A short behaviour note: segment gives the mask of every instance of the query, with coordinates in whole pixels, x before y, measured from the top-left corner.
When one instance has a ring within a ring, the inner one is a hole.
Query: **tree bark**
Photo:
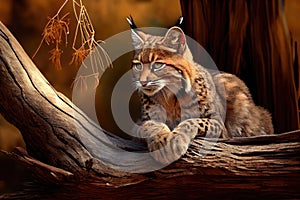
[[[130,194],[134,198],[135,193],[142,191],[144,196],[151,198],[187,197],[192,198],[222,196],[229,193],[237,197],[253,195],[253,191],[258,192],[254,195],[278,197],[299,197],[297,184],[300,177],[300,131],[296,131],[278,135],[222,140],[209,140],[202,138],[196,138],[192,143],[187,153],[181,159],[162,169],[148,173],[130,173],[119,170],[114,158],[111,145],[106,144],[103,138],[95,136],[96,131],[101,136],[106,136],[112,143],[120,148],[132,151],[138,151],[145,150],[145,146],[141,141],[127,140],[123,139],[106,132],[96,125],[65,96],[54,89],[39,71],[10,32],[0,22],[0,113],[20,130],[26,144],[27,152],[19,149],[11,153],[0,152],[5,156],[18,161],[32,171],[40,182],[47,184],[56,184],[63,185],[63,193],[50,191],[52,197],[60,195],[59,198],[76,197],[89,198],[94,197],[96,189],[103,198],[113,194],[115,198]],[[98,149],[87,149],[79,135],[83,135],[85,142],[103,142],[105,151],[101,151],[101,156],[94,156]],[[125,159],[124,165],[138,168],[147,164],[144,160],[139,160],[129,154]],[[212,145],[210,150],[206,149],[207,145]],[[76,118],[72,113],[76,112]],[[143,198],[139,196],[135,198]]]

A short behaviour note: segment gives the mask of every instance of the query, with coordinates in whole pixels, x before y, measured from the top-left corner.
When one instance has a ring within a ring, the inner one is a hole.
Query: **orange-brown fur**
[[[192,56],[186,43],[184,34],[181,29],[177,27],[173,27],[168,31],[164,37],[149,35],[137,31],[132,35],[135,47],[136,47],[133,65],[133,76],[141,97],[142,107],[142,117],[143,123],[138,131],[141,137],[146,139],[149,150],[157,161],[164,163],[169,163],[176,160],[186,152],[189,145],[196,136],[209,137],[221,137],[225,138],[269,134],[273,134],[273,128],[270,114],[262,108],[255,105],[248,89],[244,83],[234,75],[225,73],[210,74],[205,68],[193,61]]]

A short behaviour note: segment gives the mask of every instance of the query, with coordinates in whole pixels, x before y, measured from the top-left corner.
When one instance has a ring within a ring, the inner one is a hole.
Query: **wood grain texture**
[[[228,193],[236,197],[253,195],[254,190],[258,196],[299,197],[297,183],[300,177],[300,131],[289,132],[285,134],[215,141],[197,137],[192,143],[186,155],[182,158],[169,166],[154,172],[143,174],[132,174],[116,170],[115,166],[110,167],[93,154],[93,149],[87,150],[78,134],[84,135],[86,141],[93,142],[103,140],[92,133],[99,132],[106,135],[112,143],[121,148],[133,151],[143,150],[146,146],[138,141],[131,141],[123,139],[103,131],[96,125],[66,97],[54,89],[39,71],[10,32],[0,22],[0,113],[20,130],[26,143],[28,153],[20,149],[11,153],[1,152],[1,154],[22,164],[32,172],[40,183],[62,185],[58,189],[47,194],[54,198],[91,198],[101,194],[104,198],[112,195],[116,198],[128,195],[135,199],[148,197],[153,199],[157,198],[184,197],[193,198],[222,196]],[[104,158],[110,162],[115,163],[111,147],[107,145],[100,158]],[[141,168],[145,163],[141,160],[137,160],[133,157],[128,156],[128,165],[134,165]],[[77,119],[71,114],[77,112]],[[142,195],[137,195],[137,191],[142,191]],[[30,195],[30,189],[25,195]]]

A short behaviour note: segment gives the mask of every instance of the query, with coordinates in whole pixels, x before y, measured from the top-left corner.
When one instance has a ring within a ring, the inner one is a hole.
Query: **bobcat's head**
[[[152,96],[162,91],[175,94],[180,91],[189,92],[191,89],[191,85],[194,79],[195,71],[191,64],[193,59],[187,44],[185,35],[179,27],[175,26],[170,28],[164,36],[154,36],[132,28],[132,36],[135,53],[132,63],[133,76],[137,89],[148,96]]]

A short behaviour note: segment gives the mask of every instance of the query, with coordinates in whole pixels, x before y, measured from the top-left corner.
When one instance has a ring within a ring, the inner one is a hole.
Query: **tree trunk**
[[[153,172],[145,173],[131,173],[124,171],[122,167],[131,167],[138,170],[149,163],[130,154],[125,154],[124,158],[119,158],[123,165],[118,167],[112,145],[107,142],[108,140],[119,148],[134,152],[144,150],[145,146],[142,142],[122,139],[106,132],[96,125],[66,97],[54,89],[39,71],[12,35],[1,22],[0,25],[0,113],[20,130],[26,144],[27,152],[19,149],[11,153],[1,152],[1,154],[26,166],[35,176],[39,183],[46,184],[47,192],[42,194],[35,190],[4,197],[28,197],[34,193],[37,197],[54,198],[92,198],[100,194],[102,198],[109,197],[119,198],[128,195],[134,198],[155,198],[186,197],[191,198],[224,196],[224,194],[230,194],[227,198],[244,196],[299,197],[298,183],[300,176],[300,132],[296,131],[278,135],[222,140],[217,141],[197,138],[193,141],[187,153],[180,159],[169,166]],[[89,142],[103,145],[100,149],[87,149],[83,143],[82,139]],[[54,190],[47,186],[55,184],[61,185]],[[211,145],[211,149],[207,150],[207,145]],[[141,196],[135,195],[141,192]],[[76,115],[72,115],[75,111]]]
[[[280,133],[299,129],[300,124],[298,103],[299,99],[296,89],[298,74],[293,67],[293,44],[291,44],[290,34],[286,23],[283,0],[227,0],[219,1],[197,0],[181,1],[182,14],[185,20],[185,33],[193,38],[203,46],[212,57],[219,69],[219,70],[235,74],[245,81],[251,92],[256,103],[268,109],[272,114],[275,133]]]

